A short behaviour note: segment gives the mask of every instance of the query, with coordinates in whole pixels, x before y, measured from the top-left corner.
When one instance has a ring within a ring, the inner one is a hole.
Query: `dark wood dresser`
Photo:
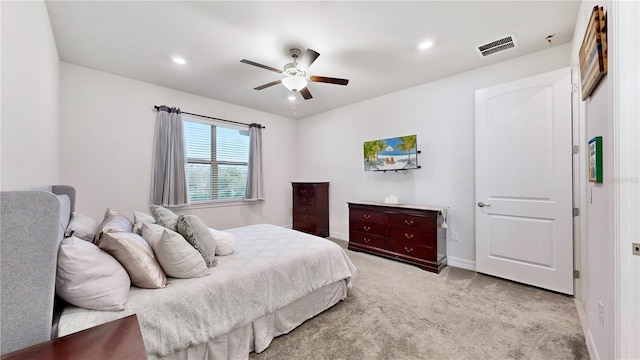
[[[329,182],[292,182],[293,192],[293,229],[324,237],[329,237]]]
[[[1,356],[1,360],[63,360],[96,359],[140,360],[148,359],[136,314],[129,316],[72,334],[10,353]]]
[[[359,202],[357,203],[349,203],[349,250],[366,252],[402,261],[432,272],[438,273],[447,265],[446,248],[446,229],[441,227],[444,220],[441,211],[447,208],[415,205],[400,205],[369,202]]]

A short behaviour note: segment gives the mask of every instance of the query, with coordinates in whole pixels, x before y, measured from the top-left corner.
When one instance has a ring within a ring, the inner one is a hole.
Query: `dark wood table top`
[[[106,359],[131,360],[148,359],[136,314],[69,335],[3,355],[1,360],[25,360],[29,359],[38,360],[88,360],[92,359],[99,360]]]

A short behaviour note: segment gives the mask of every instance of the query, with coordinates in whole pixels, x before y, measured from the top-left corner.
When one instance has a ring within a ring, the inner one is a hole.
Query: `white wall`
[[[1,120],[1,190],[14,190],[59,183],[58,136],[59,59],[45,3],[41,1],[33,2],[12,2],[2,1],[0,5],[1,11]]]
[[[290,214],[287,210],[291,201],[290,181],[296,152],[295,145],[291,140],[295,137],[295,125],[294,120],[197,96],[115,75],[61,62],[61,181],[77,187],[77,211],[101,221],[105,209],[109,207],[130,217],[133,210],[148,210],[152,151],[156,113],[153,108],[154,104],[179,107],[184,111],[248,123],[257,122],[267,127],[263,131],[263,157],[265,172],[266,201],[257,204],[194,209],[182,212],[197,214],[210,226],[221,229],[263,222],[284,225],[291,224]]]
[[[581,222],[581,245],[585,250],[585,260],[582,265],[583,285],[586,289],[586,297],[584,301],[584,324],[586,341],[592,357],[598,359],[614,358],[614,339],[615,290],[614,229],[613,190],[612,181],[614,172],[613,163],[614,146],[613,142],[612,111],[611,105],[612,93],[610,78],[606,75],[588,99],[581,103],[578,122],[581,129],[580,147],[583,149],[582,156],[587,157],[586,152],[588,141],[596,136],[603,136],[603,177],[605,181],[601,184],[589,183],[586,176],[581,176],[580,192]],[[579,51],[594,6],[604,4],[596,1],[583,1],[580,8],[573,40],[571,56],[572,65],[579,66]],[[580,162],[580,174],[587,174],[587,162]],[[602,324],[600,320],[600,304],[602,304]],[[613,63],[609,61],[609,72]],[[604,3],[606,12],[608,7]]]
[[[566,44],[526,56],[460,74],[299,120],[297,131],[298,157],[296,176],[301,179],[330,181],[330,230],[333,237],[348,238],[348,201],[361,200],[382,201],[386,195],[393,194],[399,197],[399,202],[450,206],[447,254],[450,264],[470,268],[475,268],[475,252],[474,109],[474,91],[478,89],[568,66],[570,45]],[[417,133],[421,169],[410,171],[406,174],[369,172],[363,170],[362,141]],[[459,241],[451,241],[451,231],[459,231]]]
[[[592,184],[583,179],[580,192],[583,225],[582,246],[586,249],[584,279],[583,284],[586,288],[584,325],[588,348],[593,359],[626,358],[639,358],[640,314],[638,307],[640,288],[638,276],[640,260],[631,254],[631,242],[637,242],[640,226],[638,222],[640,191],[638,176],[640,165],[637,139],[640,131],[638,124],[638,60],[640,56],[640,36],[638,30],[638,19],[640,7],[636,2],[616,1],[582,1],[573,41],[572,64],[579,65],[578,53],[594,5],[604,6],[607,17],[608,27],[607,40],[609,47],[608,73],[588,99],[581,103],[579,125],[582,130],[581,146],[585,146],[593,136],[603,136],[603,184]],[[580,168],[581,174],[587,174],[586,164]],[[603,307],[603,318],[601,323],[599,304]]]

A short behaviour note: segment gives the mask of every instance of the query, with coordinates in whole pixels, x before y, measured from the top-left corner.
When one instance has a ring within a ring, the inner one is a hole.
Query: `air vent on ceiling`
[[[514,33],[499,39],[494,40],[485,44],[479,45],[476,49],[481,57],[485,57],[492,54],[508,49],[518,47],[517,43]]]

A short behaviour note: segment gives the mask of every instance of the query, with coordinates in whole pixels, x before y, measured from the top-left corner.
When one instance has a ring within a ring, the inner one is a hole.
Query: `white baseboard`
[[[584,302],[576,297],[574,297],[574,301],[581,325],[583,330],[583,334],[585,335],[585,340],[586,338],[587,331],[588,329],[586,317],[587,315],[585,311]]]
[[[340,240],[344,241],[348,241],[348,234],[346,234],[338,232],[330,232],[330,237]]]
[[[600,360],[599,354],[598,354],[596,345],[591,333],[588,329],[586,335],[585,333],[587,347],[590,357],[590,359],[595,360]]]
[[[447,256],[447,265],[453,267],[461,268],[473,271],[476,271],[476,265],[475,261],[473,261],[465,259]]]

